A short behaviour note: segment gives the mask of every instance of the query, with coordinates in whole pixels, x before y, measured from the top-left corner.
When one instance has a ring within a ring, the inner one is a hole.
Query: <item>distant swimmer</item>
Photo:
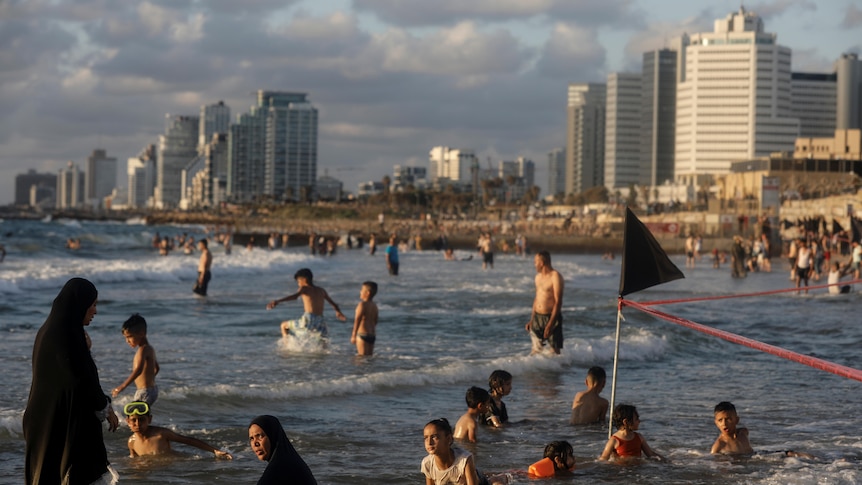
[[[346,318],[337,305],[329,296],[326,290],[313,284],[313,275],[310,269],[302,268],[295,273],[294,277],[298,285],[298,291],[281,299],[273,300],[267,304],[266,309],[270,310],[276,307],[280,302],[291,301],[302,298],[305,313],[298,319],[281,322],[282,337],[286,338],[293,332],[305,330],[317,333],[322,338],[329,336],[324,317],[324,302],[328,302],[335,310],[337,319],[346,322]]]
[[[362,283],[360,294],[360,301],[355,310],[354,324],[350,342],[356,345],[358,355],[372,355],[376,338],[376,327],[378,320],[378,308],[373,299],[377,292],[378,286],[374,281],[367,281]]]
[[[72,250],[76,250],[80,249],[81,246],[80,239],[72,238],[68,238],[66,242],[66,248]]]
[[[205,237],[198,242],[199,249],[201,252],[198,269],[198,276],[193,292],[202,296],[206,296],[209,282],[211,278],[211,274],[210,270],[212,262],[212,255],[208,247],[208,242]]]
[[[532,342],[532,353],[541,353],[546,342],[557,355],[563,346],[562,316],[561,312],[564,284],[562,276],[551,265],[551,257],[548,251],[544,250],[537,253],[534,258],[534,262],[537,273],[535,278],[536,294],[533,305],[530,321],[526,324],[525,328],[530,334]]]

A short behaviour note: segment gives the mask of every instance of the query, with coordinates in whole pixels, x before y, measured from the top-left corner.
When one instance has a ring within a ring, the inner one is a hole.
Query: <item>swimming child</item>
[[[144,401],[150,406],[158,399],[158,388],[155,383],[155,377],[160,369],[154,349],[149,343],[147,337],[147,324],[144,318],[139,314],[135,313],[122,324],[122,332],[128,345],[133,348],[137,348],[133,361],[131,374],[122,384],[112,390],[112,397],[115,397],[134,381],[136,389],[134,401]]]
[[[490,398],[488,407],[483,420],[486,424],[499,427],[508,421],[508,416],[505,404],[501,399],[511,393],[513,376],[505,370],[494,370],[488,380]]]
[[[198,448],[205,451],[212,452],[218,458],[233,459],[229,453],[219,450],[198,439],[178,434],[169,429],[150,425],[152,417],[148,403],[140,401],[129,402],[124,407],[124,413],[126,417],[126,421],[133,434],[128,441],[128,446],[131,457],[163,454],[172,452],[170,442],[177,442]]]
[[[618,404],[613,411],[613,424],[618,430],[608,441],[599,460],[607,460],[625,458],[638,458],[644,455],[663,461],[663,457],[650,448],[648,444],[641,434],[636,432],[639,427],[639,415],[635,407],[627,404]]]
[[[724,401],[717,404],[714,409],[714,422],[720,433],[711,448],[711,454],[736,455],[751,455],[755,453],[749,441],[749,433],[747,428],[736,428],[740,420],[734,405],[730,402]],[[812,459],[818,459],[812,455],[791,450],[784,450],[776,453],[782,453],[788,456]],[[762,452],[768,454],[775,452]]]
[[[566,441],[554,441],[545,446],[543,459],[529,466],[528,473],[530,478],[544,478],[570,476],[575,468],[575,460],[572,447],[570,443]]]
[[[461,440],[465,439],[471,442],[476,442],[477,420],[488,410],[490,397],[488,392],[481,388],[473,386],[466,391],[465,399],[468,406],[467,412],[459,418],[456,424],[453,438]]]
[[[313,275],[310,269],[302,268],[295,273],[294,277],[298,285],[298,291],[283,298],[271,301],[267,306],[267,310],[273,309],[281,302],[296,300],[301,297],[303,302],[305,312],[300,319],[281,322],[281,331],[284,338],[288,337],[292,330],[305,329],[318,333],[323,338],[328,337],[328,330],[323,316],[324,302],[329,302],[336,311],[336,317],[343,322],[346,318],[337,305],[323,288],[313,285]]]
[[[600,393],[606,385],[606,372],[602,367],[594,366],[589,369],[585,380],[586,390],[578,392],[574,397],[572,407],[570,423],[574,425],[596,423],[604,420],[609,406],[608,400],[601,397]]]
[[[430,421],[424,428],[423,433],[425,448],[429,454],[421,462],[420,470],[426,478],[426,485],[504,485],[508,483],[508,479],[497,477],[488,477],[477,471],[473,455],[467,451],[453,447],[454,441],[452,427],[444,417]]]
[[[354,324],[350,342],[356,345],[358,355],[372,355],[376,338],[376,326],[378,319],[378,308],[373,299],[377,292],[378,286],[374,281],[366,281],[362,283],[360,294],[360,301],[357,306],[355,312]]]

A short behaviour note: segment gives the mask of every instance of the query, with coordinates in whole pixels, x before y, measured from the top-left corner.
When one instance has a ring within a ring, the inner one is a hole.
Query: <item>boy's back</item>
[[[463,439],[472,442],[476,442],[477,418],[475,414],[469,411],[461,416],[457,422],[454,430],[453,437],[456,439]]]
[[[155,387],[155,377],[158,372],[159,368],[154,348],[149,343],[144,343],[139,346],[133,361],[133,368],[137,368],[140,364],[142,370],[139,376],[135,378],[135,385],[138,389],[151,388]]]
[[[357,315],[360,315],[359,325],[357,331],[369,335],[376,335],[376,326],[378,319],[378,307],[374,301],[360,301],[357,306]]]
[[[596,389],[590,389],[578,392],[574,397],[572,410],[570,424],[589,424],[598,422],[603,420],[606,415],[609,405],[609,401],[601,397]]]

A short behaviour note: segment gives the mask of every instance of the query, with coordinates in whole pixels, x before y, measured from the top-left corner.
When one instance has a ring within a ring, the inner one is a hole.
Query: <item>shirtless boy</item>
[[[337,318],[342,321],[346,321],[346,317],[324,289],[313,285],[313,275],[310,269],[302,268],[296,272],[294,276],[299,288],[297,292],[280,299],[270,301],[266,307],[269,311],[282,302],[295,300],[301,297],[303,302],[305,313],[301,319],[281,322],[281,328],[282,336],[287,338],[292,328],[298,325],[304,326],[306,329],[320,333],[321,337],[327,337],[328,332],[324,317],[324,302],[328,302],[335,310]]]
[[[532,354],[541,353],[546,341],[556,354],[560,353],[563,343],[562,319],[561,312],[564,283],[562,276],[551,265],[551,257],[548,251],[543,250],[536,254],[534,262],[537,273],[535,278],[536,294],[533,305],[531,317],[525,328],[530,334],[532,342]]]
[[[719,430],[720,434],[714,443],[711,449],[711,454],[738,455],[752,455],[755,453],[749,441],[749,433],[747,428],[737,428],[740,419],[733,404],[725,401],[717,404],[714,409],[714,417],[715,423]],[[816,457],[807,453],[790,450],[784,450],[779,452],[787,456],[802,458],[812,459],[816,460]]]
[[[354,324],[350,342],[356,345],[358,355],[372,355],[376,338],[376,326],[378,319],[378,308],[373,299],[377,292],[378,286],[374,281],[367,281],[362,283],[360,294],[360,301],[355,310]]]
[[[206,296],[208,284],[211,278],[210,270],[212,262],[212,255],[208,248],[208,241],[204,238],[197,243],[201,254],[198,267],[198,277],[193,292],[202,296]]]
[[[128,440],[128,446],[131,457],[172,453],[170,442],[177,442],[198,448],[205,451],[212,452],[218,458],[233,459],[229,453],[219,450],[208,444],[198,439],[178,434],[169,429],[150,425],[152,418],[148,403],[135,401],[128,404],[123,408],[126,415],[126,421],[133,434]]]
[[[131,374],[122,384],[112,390],[112,397],[115,397],[134,381],[136,388],[134,400],[145,402],[151,406],[158,398],[158,389],[155,383],[155,377],[159,370],[159,366],[154,348],[148,343],[147,334],[147,323],[141,315],[136,313],[123,323],[122,332],[128,345],[133,348],[137,348],[133,361]]]
[[[609,405],[608,401],[600,396],[600,393],[603,389],[606,383],[606,372],[602,367],[594,366],[589,369],[585,381],[587,389],[576,394],[573,401],[570,424],[576,425],[583,424],[589,424],[603,421],[605,419]]]
[[[465,398],[468,408],[467,412],[459,418],[456,424],[453,437],[457,439],[473,442],[477,441],[476,434],[478,421],[487,410],[489,405],[490,395],[486,390],[474,386],[467,390]]]

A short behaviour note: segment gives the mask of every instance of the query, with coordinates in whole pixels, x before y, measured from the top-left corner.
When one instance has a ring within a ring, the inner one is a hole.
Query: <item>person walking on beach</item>
[[[559,354],[563,344],[562,318],[561,312],[564,284],[562,276],[551,265],[551,257],[548,251],[544,250],[537,253],[534,258],[534,262],[537,273],[535,278],[536,294],[533,305],[531,317],[525,328],[530,334],[532,342],[532,354],[540,353],[547,342],[554,353]]]
[[[212,262],[212,255],[208,248],[208,243],[206,238],[202,238],[198,243],[201,254],[199,261],[198,272],[198,277],[193,292],[202,296],[206,296],[208,284],[211,278],[210,270]]]

